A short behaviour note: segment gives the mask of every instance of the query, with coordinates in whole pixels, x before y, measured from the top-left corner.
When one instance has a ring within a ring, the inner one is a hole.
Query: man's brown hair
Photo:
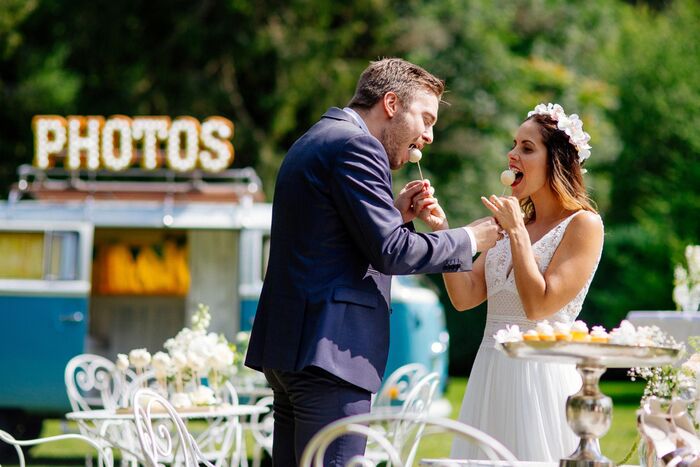
[[[387,58],[371,62],[361,75],[358,81],[355,93],[348,106],[352,108],[370,109],[388,92],[395,92],[403,106],[409,104],[418,90],[422,90],[433,93],[440,99],[444,91],[445,86],[444,81],[436,77],[421,67],[399,58]]]

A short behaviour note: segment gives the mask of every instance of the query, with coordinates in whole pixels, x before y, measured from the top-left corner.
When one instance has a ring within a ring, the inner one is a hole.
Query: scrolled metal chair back
[[[113,362],[102,356],[91,354],[82,354],[74,357],[67,363],[64,373],[64,378],[67,394],[73,411],[83,411],[97,408],[116,409],[119,405],[121,395],[126,385],[126,381],[122,373],[117,370]]]
[[[187,467],[196,467],[201,464],[211,467],[215,466],[206,459],[199,449],[195,440],[188,431],[184,422],[170,402],[161,395],[151,389],[140,388],[133,394],[132,405],[134,412],[137,435],[145,463],[148,467],[157,467],[176,458]],[[177,442],[173,442],[173,433]]]
[[[380,390],[372,401],[372,407],[394,406],[403,404],[406,398],[415,385],[428,373],[427,367],[419,363],[411,363],[402,366],[393,371],[386,379]]]
[[[418,441],[428,436],[447,433],[477,444],[491,461],[500,461],[509,466],[516,466],[518,461],[508,449],[495,439],[473,427],[451,419],[406,413],[377,413],[360,415],[344,418],[326,426],[311,439],[302,455],[300,467],[323,467],[326,450],[330,444],[342,436],[351,435],[365,436],[383,449],[386,454],[382,460],[371,459],[365,456],[354,456],[345,466],[373,467],[387,462],[394,466],[401,467],[413,465],[413,460],[402,457],[402,448],[394,444],[386,431],[376,428],[383,424],[399,422],[423,427],[418,436]],[[431,461],[431,465],[450,466],[450,459],[437,459]]]

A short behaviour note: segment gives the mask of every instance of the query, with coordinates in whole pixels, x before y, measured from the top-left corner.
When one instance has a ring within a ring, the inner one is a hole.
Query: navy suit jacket
[[[390,288],[392,275],[470,270],[472,262],[468,233],[462,228],[430,233],[416,233],[410,224],[404,224],[400,212],[395,208],[392,190],[392,177],[386,152],[378,140],[360,128],[350,115],[338,108],[330,108],[318,122],[291,147],[279,170],[274,195],[269,262],[252,330],[245,365],[255,369],[267,368],[285,371],[297,371],[309,366],[317,366],[357,386],[375,393],[379,389],[386,364],[389,344]]]

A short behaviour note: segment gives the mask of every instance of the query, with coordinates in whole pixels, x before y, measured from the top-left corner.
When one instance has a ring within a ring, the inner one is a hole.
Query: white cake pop
[[[514,182],[516,177],[515,172],[509,169],[507,169],[500,173],[500,180],[503,185],[507,187],[512,185]]]
[[[409,161],[418,165],[419,173],[422,181],[423,177],[422,172],[422,170],[421,170],[419,161],[420,161],[422,157],[422,153],[419,149],[415,147],[411,147],[409,151]]]
[[[421,151],[417,148],[414,147],[410,149],[409,154],[409,158],[410,162],[414,163],[418,163],[421,159],[422,155]]]

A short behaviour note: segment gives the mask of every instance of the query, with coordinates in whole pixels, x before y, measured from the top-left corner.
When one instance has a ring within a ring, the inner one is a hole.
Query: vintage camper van
[[[37,435],[42,417],[63,415],[69,408],[62,374],[68,359],[83,352],[98,353],[112,359],[119,353],[143,347],[156,351],[185,325],[200,302],[209,305],[212,317],[210,329],[233,338],[238,331],[251,328],[266,266],[272,205],[264,202],[261,182],[253,169],[226,169],[212,174],[198,169],[185,172],[165,168],[145,169],[132,167],[118,170],[34,166],[22,166],[7,202],[0,202],[0,372],[0,427],[27,437]],[[419,362],[446,375],[448,338],[442,308],[435,293],[421,285],[415,277],[401,277],[394,280],[391,323],[392,336],[388,372],[408,362]]]

